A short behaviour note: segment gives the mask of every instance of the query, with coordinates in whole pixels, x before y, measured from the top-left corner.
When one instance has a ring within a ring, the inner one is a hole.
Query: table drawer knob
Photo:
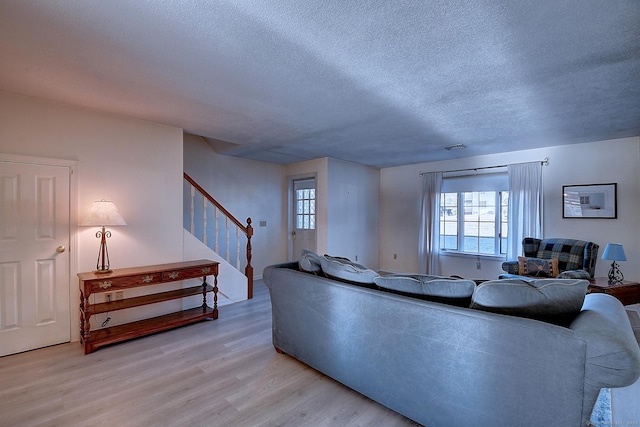
[[[145,283],[149,283],[153,281],[153,276],[149,275],[150,276],[145,276],[142,278],[142,282]]]
[[[209,267],[203,267],[205,268],[201,268],[203,269],[201,270],[203,274],[208,274],[211,270],[211,268]]]
[[[175,279],[179,277],[180,273],[178,272],[173,272],[169,273],[169,278],[171,279]]]

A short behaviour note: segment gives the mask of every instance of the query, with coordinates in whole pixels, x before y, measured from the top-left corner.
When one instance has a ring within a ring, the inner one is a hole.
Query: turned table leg
[[[217,296],[218,290],[218,281],[217,272],[214,276],[213,298],[213,320],[218,319],[218,310],[217,306],[218,294]]]
[[[82,304],[80,316],[81,316],[81,329],[82,341],[84,345],[86,355],[93,351],[90,333],[90,319],[91,315],[90,310],[89,295],[83,295],[81,292],[81,298],[83,299]]]
[[[84,296],[82,290],[80,293],[79,318],[80,316],[80,343],[83,344],[84,342],[84,323],[85,325],[84,316],[84,312],[85,308],[84,301]]]

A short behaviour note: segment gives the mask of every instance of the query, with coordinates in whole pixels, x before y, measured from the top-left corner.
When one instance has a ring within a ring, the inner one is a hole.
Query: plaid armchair
[[[599,245],[593,242],[589,242],[580,240],[559,238],[539,239],[527,237],[522,240],[524,257],[544,259],[558,259],[558,264],[559,278],[590,279],[594,277]],[[502,264],[502,268],[507,274],[500,275],[500,278],[512,277],[519,274],[519,266],[518,261],[507,261]]]

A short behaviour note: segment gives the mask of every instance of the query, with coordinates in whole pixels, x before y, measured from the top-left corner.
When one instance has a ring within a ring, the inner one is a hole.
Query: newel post
[[[251,239],[253,235],[253,228],[251,224],[252,222],[250,216],[247,220],[246,232],[247,238],[246,256],[247,260],[247,265],[245,268],[245,275],[247,278],[248,289],[247,290],[248,299],[253,299],[253,268],[251,265],[252,256],[252,252]]]

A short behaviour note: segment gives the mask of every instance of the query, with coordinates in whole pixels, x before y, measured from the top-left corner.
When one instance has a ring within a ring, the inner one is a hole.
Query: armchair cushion
[[[502,270],[509,274],[510,275],[518,275],[519,273],[519,262],[517,261],[506,261],[502,263]]]
[[[559,279],[583,279],[588,280],[592,278],[592,276],[585,270],[571,270],[560,273],[556,278]]]

